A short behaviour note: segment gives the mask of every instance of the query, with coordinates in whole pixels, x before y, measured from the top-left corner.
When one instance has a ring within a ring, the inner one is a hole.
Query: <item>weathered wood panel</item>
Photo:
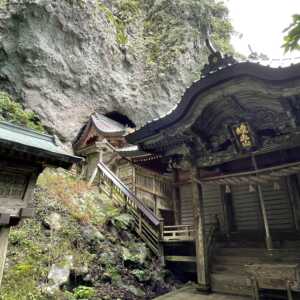
[[[221,187],[218,185],[202,185],[203,204],[204,212],[204,216],[205,226],[206,230],[209,230],[210,226],[215,224],[217,219],[220,221],[221,226],[221,228],[224,223],[224,217],[223,206],[221,196]]]
[[[263,224],[261,215],[259,202],[258,195],[256,191],[252,192],[249,191],[249,185],[235,185],[231,187],[235,221],[237,231],[263,230]]]
[[[279,182],[278,188],[280,189],[275,189],[273,183],[261,185],[262,189],[263,196],[266,208],[269,226],[271,230],[282,230],[291,229],[295,228],[293,213],[287,187],[286,181],[282,178]]]
[[[180,190],[181,210],[181,224],[186,225],[193,225],[193,218],[194,214],[193,210],[192,193],[192,184],[185,184],[180,186]]]

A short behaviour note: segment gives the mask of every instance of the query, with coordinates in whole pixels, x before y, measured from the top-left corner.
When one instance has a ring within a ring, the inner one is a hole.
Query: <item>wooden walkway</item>
[[[204,295],[198,292],[195,284],[190,284],[178,290],[159,297],[154,299],[155,300],[208,300],[250,300],[251,298],[246,297],[236,296],[221,294],[217,294],[213,293],[208,295]]]

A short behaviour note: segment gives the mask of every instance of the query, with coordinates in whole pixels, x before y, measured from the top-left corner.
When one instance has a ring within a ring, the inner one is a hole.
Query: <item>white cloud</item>
[[[245,55],[249,55],[248,44],[250,44],[254,51],[263,53],[268,55],[269,58],[294,57],[300,56],[300,51],[295,51],[284,55],[282,47],[284,32],[283,31],[291,22],[293,14],[300,13],[300,0],[227,0],[226,3],[230,12],[230,17],[235,30],[244,36],[240,39],[235,36],[232,40],[235,49]]]

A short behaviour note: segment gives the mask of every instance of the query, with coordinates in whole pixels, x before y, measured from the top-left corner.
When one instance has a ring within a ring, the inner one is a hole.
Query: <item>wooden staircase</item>
[[[98,166],[99,180],[99,186],[103,192],[107,194],[116,205],[126,208],[129,213],[134,217],[134,228],[137,233],[153,252],[156,255],[171,269],[184,280],[186,278],[189,280],[196,280],[196,258],[194,236],[194,230],[192,225],[183,225],[165,226],[163,219],[156,216],[154,212],[150,209],[141,201],[135,195],[105,164],[99,162]]]
[[[135,196],[121,180],[103,163],[98,163],[98,169],[100,176],[100,187],[104,193],[105,193],[119,206],[125,207],[129,213],[134,217],[134,229],[141,238],[156,255],[163,258],[163,250],[161,242],[163,235],[163,220],[159,218]]]
[[[163,262],[176,263],[180,263],[185,269],[185,265],[192,265],[190,272],[194,272],[196,261],[195,253],[194,232],[193,226],[187,225],[165,226],[163,219],[156,216],[154,212],[150,209],[141,201],[137,197],[127,186],[124,182],[117,177],[105,164],[100,162],[98,165],[99,179],[100,180],[99,185],[102,191],[108,195],[116,205],[125,207],[130,214],[134,217],[134,228],[137,233],[148,246]],[[191,248],[190,251],[186,248]]]

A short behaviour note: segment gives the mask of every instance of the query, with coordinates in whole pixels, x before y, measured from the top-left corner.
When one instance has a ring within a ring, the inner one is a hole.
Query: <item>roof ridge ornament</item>
[[[211,53],[210,54],[208,58],[208,64],[205,64],[201,72],[201,77],[206,77],[206,76],[219,70],[229,66],[237,63],[237,61],[232,55],[228,55],[226,54],[223,56],[220,51],[216,50],[213,46],[209,38],[206,38],[205,42],[207,47]]]

